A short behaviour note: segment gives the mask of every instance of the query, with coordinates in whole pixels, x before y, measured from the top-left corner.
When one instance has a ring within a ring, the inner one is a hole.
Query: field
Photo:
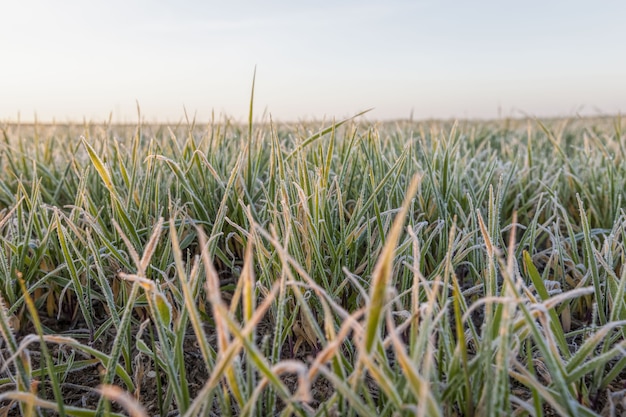
[[[203,124],[188,121],[179,125],[51,124],[3,124],[0,144],[0,415],[321,416],[617,416],[626,411],[626,246],[625,182],[626,178],[626,134],[620,118],[441,122],[437,121],[371,122],[359,117],[340,122],[260,123],[238,124],[225,119]]]

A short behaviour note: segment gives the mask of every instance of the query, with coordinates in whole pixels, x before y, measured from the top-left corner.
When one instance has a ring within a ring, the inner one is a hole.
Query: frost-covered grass
[[[619,412],[626,379],[624,328],[626,321],[625,215],[626,139],[620,119],[508,120],[493,122],[366,122],[358,118],[344,123],[261,124],[241,125],[224,120],[208,124],[156,125],[3,125],[0,146],[0,354],[0,412],[37,416],[52,410],[61,415],[196,415],[437,416],[556,415],[583,416]],[[71,401],[76,395],[96,400]]]

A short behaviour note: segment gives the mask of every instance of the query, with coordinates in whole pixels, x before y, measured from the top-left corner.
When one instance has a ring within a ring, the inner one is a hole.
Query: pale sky
[[[523,1],[449,0],[321,1],[310,2],[267,0],[260,1],[0,0],[0,121],[37,118],[42,121],[105,120],[112,111],[114,121],[136,121],[136,100],[146,121],[177,121],[184,117],[184,108],[200,120],[209,120],[212,111],[244,121],[247,116],[253,72],[256,65],[255,113],[258,120],[265,111],[279,121],[341,118],[371,107],[370,119],[416,118],[492,118],[501,116],[521,116],[523,112],[539,117],[626,112],[626,1],[530,0]]]

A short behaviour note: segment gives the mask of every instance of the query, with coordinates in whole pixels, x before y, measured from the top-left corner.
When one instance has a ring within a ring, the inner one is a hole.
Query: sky
[[[23,120],[55,121],[107,120],[111,114],[114,122],[136,122],[138,102],[145,121],[177,122],[187,115],[201,121],[226,116],[243,122],[247,117],[255,67],[254,111],[257,119],[271,116],[273,120],[290,121],[342,118],[373,107],[367,117],[373,119],[485,118],[534,116],[543,117],[626,113],[626,4],[623,0],[573,1],[556,0],[496,1],[478,0],[288,1],[58,0],[0,0],[0,121]]]

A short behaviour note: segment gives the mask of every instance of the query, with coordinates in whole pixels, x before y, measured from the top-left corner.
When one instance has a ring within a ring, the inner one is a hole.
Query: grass
[[[4,415],[127,415],[468,416],[619,415],[626,379],[626,267],[626,215],[623,208],[626,173],[626,138],[620,118],[478,122],[367,122],[357,118],[335,123],[252,123],[244,126],[225,119],[201,125],[192,120],[179,125],[3,125],[0,146],[0,412]]]

